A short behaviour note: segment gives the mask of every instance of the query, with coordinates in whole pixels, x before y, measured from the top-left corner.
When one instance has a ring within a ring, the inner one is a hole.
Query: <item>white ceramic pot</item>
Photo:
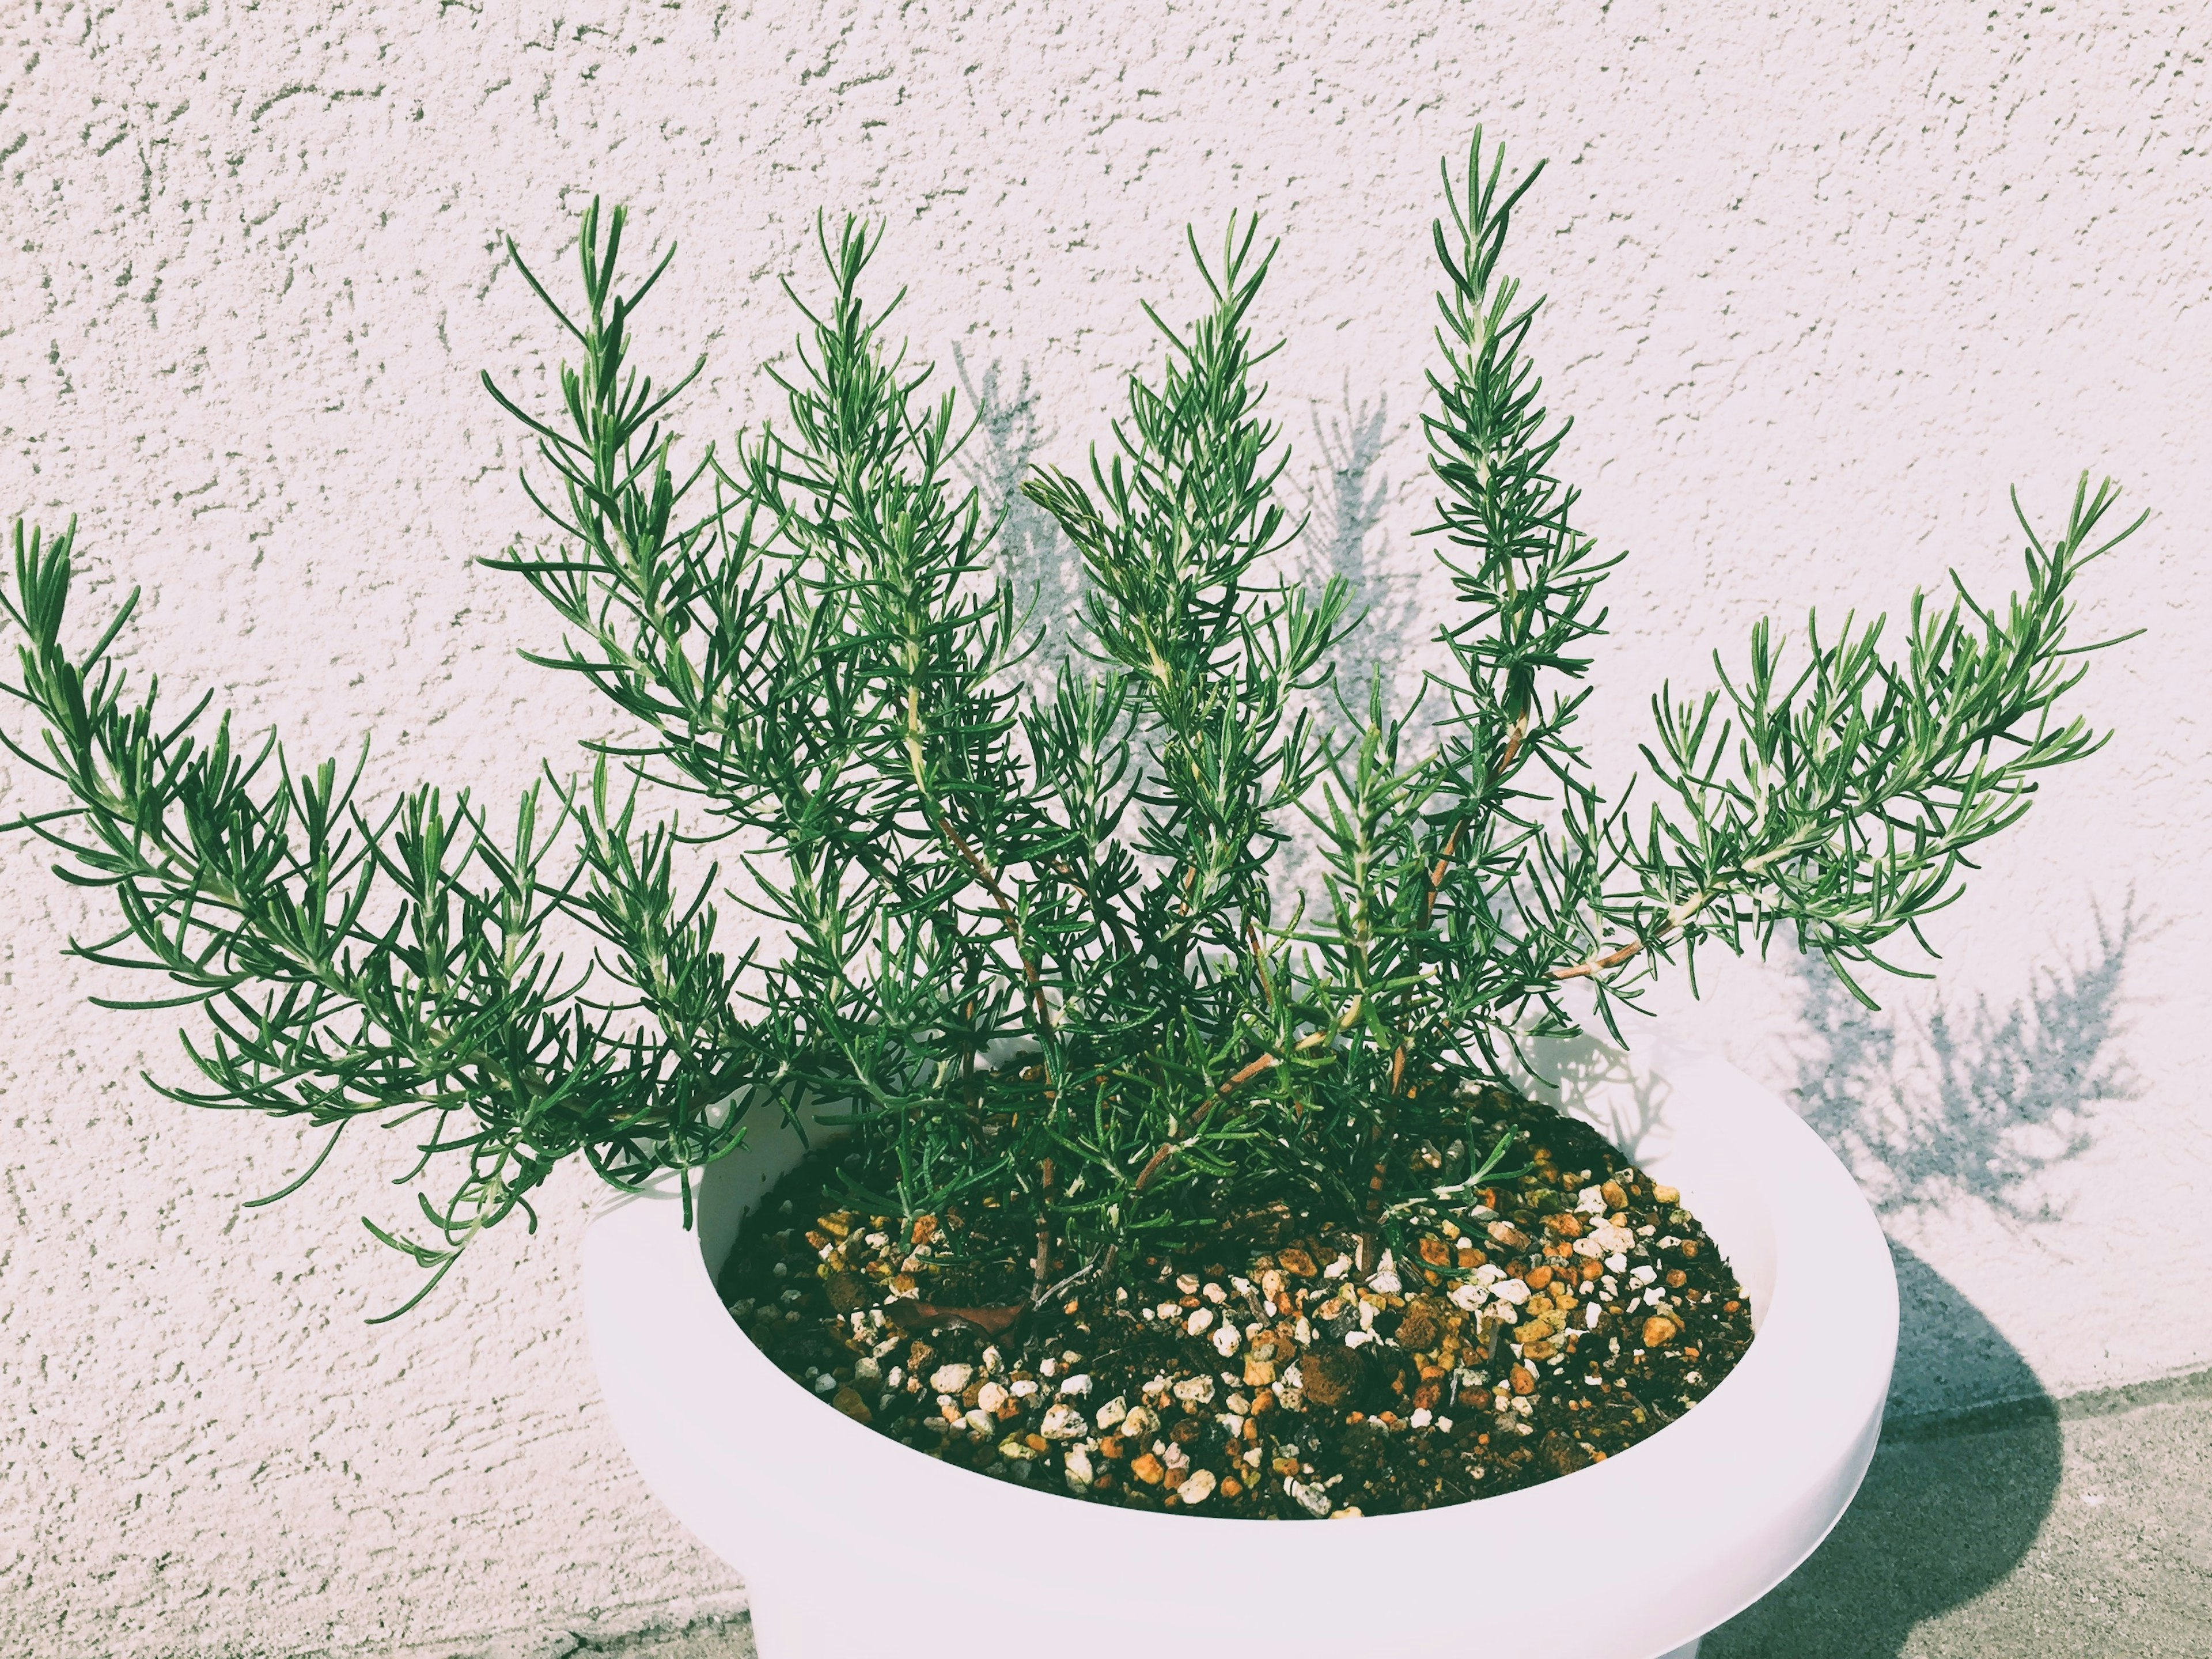
[[[1653,1176],[1680,1188],[1749,1292],[1758,1336],[1742,1362],[1697,1408],[1649,1440],[1570,1477],[1470,1504],[1328,1524],[1132,1512],[997,1481],[939,1462],[850,1421],[776,1370],[735,1326],[712,1286],[744,1212],[799,1158],[799,1139],[787,1129],[713,1168],[700,1184],[696,1231],[683,1231],[675,1188],[611,1201],[588,1227],[584,1249],[587,1328],[611,1419],[649,1486],[702,1543],[744,1574],[763,1659],[978,1659],[1044,1654],[1057,1659],[1192,1659],[1253,1650],[1285,1659],[1380,1654],[1522,1655],[1545,1633],[1585,1659],[1650,1659],[1682,1650],[1785,1577],[1828,1533],[1855,1493],[1875,1446],[1895,1347],[1898,1301],[1891,1261],[1874,1216],[1844,1170],[1789,1107],[1724,1063],[1653,1036],[1630,1056],[1589,1042],[1540,1045],[1534,1054],[1562,1108],[1595,1124]]]

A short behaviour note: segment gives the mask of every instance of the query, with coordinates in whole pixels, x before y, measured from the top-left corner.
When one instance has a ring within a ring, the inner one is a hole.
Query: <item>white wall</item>
[[[2212,1188],[2198,913],[2208,896],[2205,422],[2212,410],[2204,14],[2195,5],[1793,6],[1324,1],[1182,6],[729,3],[14,4],[0,7],[0,509],[82,521],[84,625],[132,583],[147,595],[125,654],[319,755],[374,732],[376,787],[434,777],[499,799],[607,717],[513,654],[554,634],[527,594],[469,562],[527,526],[513,434],[475,383],[481,367],[542,393],[555,340],[501,250],[507,231],[567,283],[574,214],[594,191],[633,204],[639,241],[684,245],[644,333],[660,364],[714,354],[684,428],[721,433],[767,406],[757,365],[793,334],[775,277],[799,270],[817,208],[882,213],[918,346],[988,398],[994,488],[1027,457],[1075,462],[1152,342],[1136,298],[1191,307],[1181,227],[1255,204],[1284,242],[1264,320],[1290,333],[1272,393],[1316,507],[1315,554],[1358,566],[1383,614],[1427,627],[1419,431],[1436,164],[1480,118],[1520,161],[1551,156],[1509,261],[1553,300],[1538,343],[1595,532],[1626,549],[1590,732],[1602,759],[1625,759],[1658,679],[1698,684],[1758,614],[1891,605],[1950,563],[1994,592],[2017,566],[2006,486],[2051,524],[2080,469],[2118,474],[2152,523],[2087,585],[2084,628],[2153,631],[2096,665],[2079,706],[2119,736],[2047,793],[1934,933],[1942,976],[1863,1018],[1792,966],[1722,968],[1677,1017],[1808,1107],[1858,1161],[1896,1233],[2057,1391],[2212,1362],[2203,1229]],[[397,1215],[397,1144],[354,1146],[287,1206],[243,1212],[313,1150],[294,1130],[171,1107],[138,1074],[182,1075],[170,1019],[88,1008],[108,978],[60,953],[103,920],[18,836],[0,850],[0,1646],[47,1655],[294,1653],[677,1616],[734,1586],[647,1499],[600,1419],[570,1285],[587,1183],[560,1185],[538,1237],[496,1237],[412,1320],[366,1328],[411,1281],[354,1218]],[[1999,1387],[2007,1358],[1910,1331],[1900,1407],[1962,1404]],[[0,812],[51,805],[43,781],[0,763]]]

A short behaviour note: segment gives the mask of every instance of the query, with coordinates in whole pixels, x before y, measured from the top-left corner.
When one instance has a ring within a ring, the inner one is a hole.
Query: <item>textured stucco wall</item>
[[[1401,669],[1430,622],[1419,437],[1436,161],[1481,118],[1521,160],[1551,156],[1510,263],[1553,301],[1537,344],[1600,539],[1628,549],[1589,732],[1601,761],[1626,760],[1658,678],[1698,684],[1759,614],[1891,605],[1950,563],[1997,592],[2017,564],[2007,483],[2048,524],[2080,468],[2117,473],[2153,521],[2089,586],[2085,626],[2154,631],[2097,665],[2080,706],[2119,737],[2047,795],[1934,932],[1942,975],[1864,1017],[1796,964],[1711,966],[1703,1004],[1670,994],[1674,1016],[1806,1107],[1859,1165],[1904,1247],[1915,1309],[1972,1304],[1974,1341],[1909,1328],[1900,1408],[1970,1403],[2033,1376],[2060,1391],[2212,1361],[2203,1228],[2211,1188],[2197,914],[2209,884],[2204,427],[2212,410],[2204,14],[2192,4],[1796,5],[1604,3],[744,4],[10,3],[0,7],[0,510],[82,519],[86,620],[133,582],[147,592],[125,654],[319,755],[375,732],[374,787],[434,777],[501,799],[605,715],[513,654],[552,633],[526,593],[470,563],[527,525],[513,435],[474,382],[480,366],[542,393],[555,342],[500,248],[508,231],[567,281],[574,211],[595,191],[632,204],[640,240],[684,246],[644,331],[661,365],[714,354],[683,426],[722,433],[767,406],[757,364],[793,331],[774,278],[800,271],[816,208],[880,212],[916,341],[992,417],[975,464],[995,491],[1030,458],[1074,461],[1152,341],[1135,299],[1192,305],[1180,228],[1255,204],[1285,240],[1264,316],[1291,340],[1272,372],[1314,557],[1359,575]],[[586,1183],[561,1185],[537,1241],[495,1237],[416,1318],[366,1328],[408,1279],[353,1218],[393,1213],[398,1147],[362,1139],[289,1205],[246,1212],[309,1149],[291,1129],[183,1113],[137,1079],[179,1070],[171,1020],[89,1009],[105,979],[59,953],[100,919],[17,838],[0,861],[0,1648],[58,1656],[348,1651],[680,1614],[735,1588],[647,1499],[599,1418],[571,1285]],[[0,762],[0,814],[50,804],[40,780]],[[1015,540],[1049,561],[1036,520],[1017,517]]]

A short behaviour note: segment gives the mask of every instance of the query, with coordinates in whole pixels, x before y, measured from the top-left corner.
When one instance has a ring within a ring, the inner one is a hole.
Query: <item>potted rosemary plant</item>
[[[74,536],[15,530],[16,696],[44,729],[9,746],[68,797],[19,821],[119,907],[119,930],[81,955],[159,974],[203,1015],[181,1102],[303,1117],[336,1139],[359,1119],[421,1121],[426,1232],[370,1229],[427,1272],[403,1312],[575,1153],[620,1193],[586,1240],[587,1310],[611,1412],[654,1489],[753,1580],[768,1653],[1212,1650],[1272,1607],[1271,1650],[1305,1655],[1511,1630],[1498,1584],[1575,1562],[1579,1647],[1626,1656],[1672,1650],[1764,1591],[1833,1524],[1870,1456],[1895,1338],[1895,1291],[1878,1230],[1839,1167],[1786,1109],[1716,1061],[1610,1037],[1662,967],[1787,936],[1850,984],[1957,889],[1972,848],[2025,813],[2039,775],[2101,742],[2057,707],[2082,672],[2067,625],[2115,491],[2082,486],[2056,540],[2028,535],[2025,588],[2002,608],[1915,597],[1899,634],[1850,621],[1790,652],[1762,624],[1713,692],[1656,696],[1641,796],[1601,793],[1573,741],[1609,558],[1579,529],[1527,349],[1538,311],[1498,265],[1522,196],[1477,140],[1434,237],[1443,282],[1428,433],[1450,609],[1422,703],[1334,680],[1349,593],[1283,574],[1285,450],[1260,413],[1252,319],[1269,263],[1249,221],[1198,267],[1212,303],[1181,329],[1084,471],[1042,471],[1024,486],[1082,558],[1079,612],[1038,621],[997,556],[998,525],[957,471],[963,417],[889,342],[861,291],[878,237],[855,223],[821,237],[828,290],[805,316],[786,422],[686,457],[664,422],[677,396],[631,368],[635,312],[665,266],[621,286],[622,211],[583,216],[581,309],[568,312],[515,259],[581,354],[551,412],[491,393],[537,436],[549,538],[489,562],[531,584],[567,629],[546,666],[586,675],[631,722],[580,781],[550,773],[503,827],[465,790],[367,807],[347,777],[133,697],[107,656],[130,604],[79,653],[63,644]],[[697,840],[735,848],[769,943],[726,944],[711,871],[687,884],[680,849]],[[1303,825],[1321,862],[1315,890],[1289,893],[1285,851]],[[1187,1518],[1361,1518],[1354,1528],[1194,1526]],[[691,798],[686,827],[641,810],[641,784]],[[554,965],[580,935],[596,966],[580,986]]]

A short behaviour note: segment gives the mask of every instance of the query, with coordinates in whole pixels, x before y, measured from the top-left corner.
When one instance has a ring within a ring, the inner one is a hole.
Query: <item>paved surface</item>
[[[1851,1511],[1820,1550],[1783,1586],[1705,1642],[1699,1659],[2176,1659],[2212,1656],[2212,1370],[2134,1388],[1893,1424]],[[561,1659],[754,1659],[750,1630],[742,1619],[608,1644],[585,1642],[567,1649]]]

